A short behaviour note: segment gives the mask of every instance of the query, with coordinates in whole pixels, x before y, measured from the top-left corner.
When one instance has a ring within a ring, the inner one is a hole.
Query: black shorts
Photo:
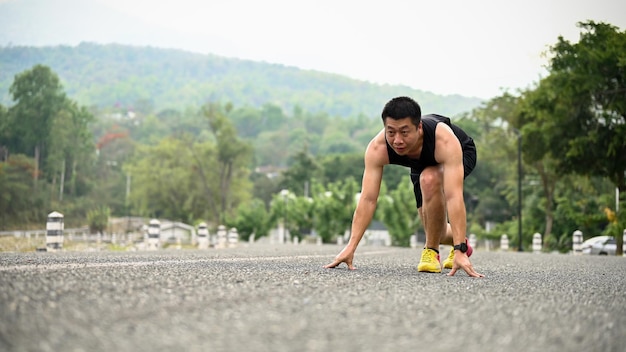
[[[465,146],[463,150],[463,155],[464,177],[465,178],[472,172],[475,167],[477,159],[477,155],[475,145],[471,144],[473,145]],[[426,167],[419,169],[411,168],[410,176],[414,186],[414,192],[417,208],[421,208],[423,202],[420,184],[419,181],[421,173]]]

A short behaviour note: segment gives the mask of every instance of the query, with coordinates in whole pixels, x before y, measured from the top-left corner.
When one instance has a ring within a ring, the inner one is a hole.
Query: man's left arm
[[[464,172],[463,159],[463,154],[460,142],[449,127],[444,124],[439,124],[436,133],[437,142],[436,145],[436,158],[443,164],[443,185],[448,218],[452,232],[453,244],[457,245],[465,242],[466,238],[466,212],[463,193]],[[476,277],[480,277],[485,276],[475,272],[467,255],[456,249],[453,268],[448,275],[454,275],[459,268],[464,270],[469,276]]]
[[[458,139],[454,138],[454,140],[450,140],[446,142],[446,147],[442,149],[447,151],[443,164],[444,171],[443,174],[443,185],[447,211],[448,218],[452,231],[453,243],[456,245],[465,242],[466,236],[466,212],[463,193],[464,171],[462,155],[462,150]]]

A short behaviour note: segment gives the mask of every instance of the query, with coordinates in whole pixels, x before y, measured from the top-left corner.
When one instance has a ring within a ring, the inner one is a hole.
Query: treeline
[[[16,74],[38,64],[48,66],[59,76],[68,96],[83,106],[105,108],[118,106],[146,113],[168,109],[182,110],[188,107],[197,107],[209,102],[230,102],[236,106],[257,108],[270,103],[286,111],[299,107],[305,111],[328,114],[337,117],[347,117],[376,112],[389,96],[410,95],[420,100],[427,109],[451,116],[480,105],[480,99],[455,95],[443,96],[402,86],[380,85],[336,75],[281,65],[192,53],[179,50],[111,44],[107,45],[84,43],[77,46],[35,47],[8,46],[0,48],[0,92],[7,92]],[[0,96],[0,103],[7,105],[12,102],[9,94]]]
[[[289,111],[269,102],[257,108],[216,101],[185,110],[166,109],[150,113],[133,112],[123,107],[87,110],[65,96],[54,71],[40,64],[18,75],[10,88],[13,104],[0,110],[0,228],[7,229],[31,224],[40,228],[48,211],[58,210],[66,214],[66,221],[77,226],[87,223],[95,230],[104,230],[108,216],[140,215],[194,223],[203,221],[237,227],[241,236],[265,236],[271,227],[283,222],[296,236],[314,230],[327,242],[348,230],[362,173],[364,147],[382,126],[377,108],[371,114],[340,118],[296,106]],[[617,237],[620,250],[622,229],[626,228],[625,180],[626,160],[626,120],[624,62],[626,34],[609,24],[581,23],[581,42],[573,44],[560,37],[554,46],[549,76],[519,95],[503,94],[452,120],[477,140],[478,166],[466,181],[465,194],[469,230],[481,237],[499,238],[504,232],[517,244],[518,204],[518,142],[521,135],[523,245],[529,248],[534,232],[542,233],[545,250],[571,250],[571,233],[578,228],[588,237],[606,233]],[[388,226],[395,245],[408,245],[410,235],[420,228],[407,169],[386,167],[376,218]],[[620,190],[621,204],[617,212],[615,189]]]

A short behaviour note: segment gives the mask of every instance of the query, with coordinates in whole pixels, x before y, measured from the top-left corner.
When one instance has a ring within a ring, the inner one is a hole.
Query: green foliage
[[[4,201],[10,202],[10,209],[2,213],[10,217],[5,224],[20,223],[41,222],[54,200],[63,201],[64,195],[76,197],[87,194],[89,190],[89,178],[92,173],[94,149],[89,126],[94,117],[85,109],[65,97],[58,76],[46,66],[37,65],[17,75],[9,91],[15,103],[8,109],[0,107],[0,160],[5,164],[3,174],[4,184],[0,185]],[[16,190],[24,193],[20,195],[13,195]]]
[[[139,146],[132,160],[125,164],[125,170],[132,175],[132,190],[130,194],[130,201],[134,211],[139,215],[159,218],[160,217],[187,222],[192,222],[197,219],[204,219],[216,221],[220,218],[219,207],[215,205],[220,203],[219,188],[219,176],[215,173],[207,171],[217,168],[217,153],[213,144],[208,142],[196,143],[186,140],[171,138],[164,139],[156,146]]]
[[[282,180],[281,187],[295,191],[293,192],[298,195],[304,195],[305,188],[314,180],[319,178],[319,174],[321,170],[321,167],[311,154],[309,154],[306,147],[290,158],[290,167],[282,173]]]
[[[239,181],[247,178],[248,174],[246,168],[252,156],[252,149],[249,144],[239,139],[233,125],[226,116],[233,108],[229,105],[225,106],[224,111],[217,105],[213,104],[209,104],[204,107],[203,111],[209,122],[210,129],[216,141],[217,153],[217,171],[219,175],[219,200],[220,207],[219,212],[222,217],[232,208],[234,198],[232,193],[232,189],[242,190],[248,184]],[[202,175],[206,174],[204,169],[200,168]],[[206,175],[202,178],[206,179]],[[200,164],[199,160],[196,161]]]
[[[621,190],[626,190],[626,182],[624,172],[626,166],[626,105],[626,33],[608,24],[588,22],[578,24],[583,29],[579,43],[573,44],[561,38],[552,49],[555,56],[551,61],[550,76],[542,82],[540,88],[552,98],[553,107],[550,116],[554,122],[549,125],[546,134],[553,139],[565,139],[565,141],[554,145],[551,152],[562,157],[561,169],[567,172],[575,172],[583,174],[592,174],[609,177]]]
[[[40,204],[42,200],[38,195],[33,192],[34,186],[33,175],[35,171],[34,160],[21,154],[11,155],[6,161],[0,161],[0,229],[6,230],[26,224],[33,223],[41,223],[45,222],[45,212],[41,209]]]
[[[361,113],[378,112],[389,97],[400,95],[411,95],[432,109],[446,115],[453,115],[470,109],[480,104],[480,99],[457,96],[443,96],[402,86],[379,85],[336,75],[280,65],[185,52],[178,50],[110,44],[83,43],[73,47],[63,46],[38,48],[34,47],[9,46],[0,48],[0,90],[5,92],[14,75],[36,64],[45,64],[58,73],[65,86],[69,96],[82,104],[101,108],[119,106],[147,114],[152,110],[181,109],[190,106],[198,107],[209,101],[219,103],[232,102],[235,106],[259,108],[269,103],[274,104],[285,111],[293,111],[297,108],[311,113],[345,117],[356,116]],[[277,120],[271,120],[270,115],[262,114],[260,125],[267,124],[268,128],[276,129],[281,123]],[[315,128],[315,124],[308,121],[308,127]],[[250,124],[251,129],[260,124]],[[240,133],[246,139],[248,134]],[[143,107],[147,110],[137,110]]]
[[[383,222],[388,229],[391,237],[393,245],[408,247],[410,243],[410,237],[417,231],[417,227],[420,222],[415,201],[413,189],[413,184],[407,175],[401,182],[396,189],[379,198],[378,205],[380,209],[379,213]]]
[[[228,228],[236,228],[241,239],[247,241],[252,234],[257,239],[264,236],[267,236],[272,226],[270,214],[266,209],[263,201],[259,199],[252,199],[250,202],[242,203],[238,206],[235,217],[227,219],[226,223]]]
[[[87,212],[87,220],[89,228],[91,233],[103,233],[107,228],[110,215],[110,209],[106,206],[101,206],[97,208]]]
[[[549,76],[541,80],[537,88],[524,93],[519,109],[516,125],[523,126],[525,161],[534,169],[543,188],[545,200],[543,204],[547,219],[545,232],[549,246],[559,246],[564,242],[560,240],[561,233],[552,233],[552,221],[558,227],[558,215],[577,213],[580,209],[570,208],[572,198],[565,198],[557,191],[564,176],[572,173],[610,179],[622,192],[626,191],[626,141],[623,137],[626,133],[626,78],[624,69],[626,64],[626,32],[620,32],[616,27],[601,23],[585,22],[578,25],[583,29],[579,43],[573,44],[560,37],[552,49],[554,56],[551,61]],[[575,223],[584,227],[585,216],[579,217]],[[591,209],[593,216],[598,216],[598,205]],[[573,220],[573,215],[565,217]],[[620,239],[617,247],[621,247]],[[599,199],[597,195],[592,200]]]
[[[51,133],[54,122],[66,103],[66,99],[58,77],[48,66],[36,65],[31,69],[16,75],[15,79],[9,90],[15,104],[8,109],[8,137],[3,143],[11,153],[20,153],[37,158],[36,162],[41,163],[40,170],[49,171],[48,155],[50,151],[50,141],[54,137]]]
[[[322,182],[333,183],[348,178],[352,178],[360,181],[362,177],[364,168],[364,153],[337,154],[332,154],[318,157],[321,170],[323,173]]]
[[[346,231],[350,229],[351,221],[356,205],[355,199],[356,195],[359,190],[359,185],[353,178],[345,180],[323,186],[317,183],[313,185],[312,192],[314,205],[314,228],[324,243],[328,243],[332,242],[339,236],[343,236]]]

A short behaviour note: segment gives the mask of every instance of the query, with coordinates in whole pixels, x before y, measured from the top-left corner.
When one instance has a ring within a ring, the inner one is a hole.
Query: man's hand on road
[[[346,246],[335,258],[335,260],[331,263],[324,266],[324,268],[335,268],[342,263],[346,263],[348,267],[348,269],[353,270],[357,269],[352,265],[352,263],[354,255],[354,251],[349,250]]]
[[[469,259],[465,253],[460,253],[460,251],[456,251],[454,258],[454,262],[452,270],[446,275],[450,276],[454,276],[458,269],[462,269],[471,277],[484,277],[484,275],[479,273],[475,271]]]

